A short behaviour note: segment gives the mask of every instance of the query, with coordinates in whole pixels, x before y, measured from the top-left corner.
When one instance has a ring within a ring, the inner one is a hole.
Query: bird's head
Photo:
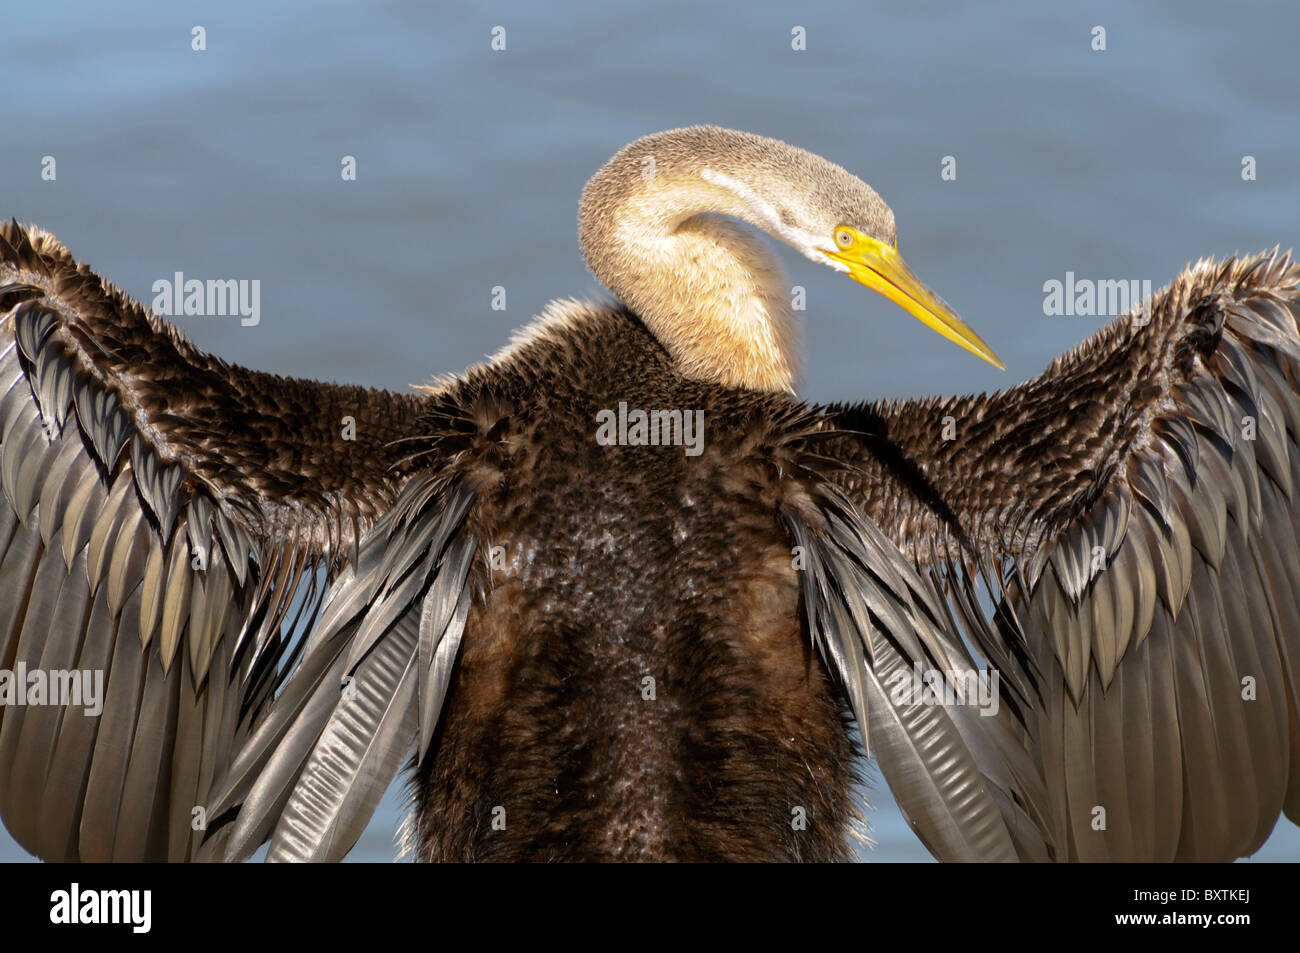
[[[705,180],[732,193],[750,212],[746,219],[795,248],[810,259],[826,265],[888,298],[938,333],[1002,370],[1004,366],[995,353],[957,313],[917,277],[899,253],[894,212],[867,183],[825,158],[778,140],[711,127],[702,127],[714,136],[731,138],[740,148],[731,150],[735,163],[714,162],[723,168],[705,167],[700,174]]]
[[[917,277],[898,252],[896,233],[891,239],[872,234],[864,225],[843,223],[834,226],[831,242],[819,246],[817,250],[833,268],[848,273],[852,279],[885,296],[938,333],[1000,369],[1005,369],[1005,365],[991,348],[959,316],[945,301],[932,291]]]
[[[619,151],[586,186],[579,211],[580,239],[588,264],[605,285],[639,311],[684,367],[716,380],[766,389],[792,389],[793,334],[789,329],[788,289],[775,259],[724,221],[728,217],[742,220],[890,299],[940,334],[1001,369],[1004,365],[980,336],[914,274],[899,253],[893,212],[870,186],[835,163],[784,141],[713,126],[695,126],[648,135]]]

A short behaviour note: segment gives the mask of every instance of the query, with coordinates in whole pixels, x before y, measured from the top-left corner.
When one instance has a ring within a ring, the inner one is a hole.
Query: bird
[[[0,818],[23,848],[48,861],[244,861],[265,844],[270,861],[341,860],[392,781],[404,774],[410,798],[402,848],[422,861],[836,861],[853,859],[864,832],[860,756],[874,758],[916,837],[940,861],[1230,860],[1258,850],[1281,816],[1300,823],[1300,377],[1300,269],[1280,252],[1199,262],[1028,381],[992,394],[811,405],[798,397],[803,363],[788,283],[762,233],[885,297],[970,353],[1001,368],[995,352],[904,263],[892,211],[872,188],[838,164],[779,140],[711,125],[652,133],[624,147],[587,182],[579,206],[580,249],[610,299],[552,301],[494,357],[405,394],[278,376],[224,363],[82,264],[46,230],[11,222],[0,228]],[[69,689],[100,672],[102,712],[79,711]]]

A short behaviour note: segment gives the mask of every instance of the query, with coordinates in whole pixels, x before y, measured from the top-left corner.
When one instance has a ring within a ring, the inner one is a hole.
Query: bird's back
[[[479,430],[456,467],[476,484],[475,531],[486,551],[477,580],[486,601],[471,612],[439,737],[418,778],[419,852],[432,859],[678,859],[843,857],[851,811],[851,749],[836,695],[800,623],[798,571],[780,511],[800,490],[790,475],[791,440],[807,422],[801,409],[782,398],[730,391],[682,379],[635,317],[621,310],[573,307],[572,321],[554,322],[495,366],[471,373],[446,396]]]

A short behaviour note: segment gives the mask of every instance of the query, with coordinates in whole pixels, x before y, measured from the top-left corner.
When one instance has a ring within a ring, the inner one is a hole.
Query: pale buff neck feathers
[[[780,141],[711,127],[694,127],[639,139],[611,159],[584,188],[579,217],[582,252],[597,279],[638,313],[687,376],[719,384],[768,391],[795,392],[801,363],[799,335],[792,311],[789,286],[776,259],[763,241],[735,220],[740,220],[784,241],[820,263],[834,265],[818,250],[830,243],[836,216],[852,215],[845,206],[875,203],[892,230],[892,215],[874,192],[835,164]]]
[[[619,184],[629,186],[617,214],[600,230],[604,247],[583,250],[597,277],[640,315],[687,376],[730,386],[794,392],[800,364],[799,342],[781,266],[762,241],[726,215],[750,222],[754,216],[732,192],[703,178],[698,171],[693,176],[655,174]]]

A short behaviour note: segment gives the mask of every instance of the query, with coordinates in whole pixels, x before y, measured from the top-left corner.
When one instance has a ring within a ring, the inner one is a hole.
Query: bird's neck
[[[637,313],[672,357],[682,375],[731,387],[793,393],[797,388],[800,364],[799,338],[788,289],[778,261],[756,235],[724,215],[667,207],[661,202],[643,217],[630,208],[595,241],[584,241],[584,251],[595,275]]]

